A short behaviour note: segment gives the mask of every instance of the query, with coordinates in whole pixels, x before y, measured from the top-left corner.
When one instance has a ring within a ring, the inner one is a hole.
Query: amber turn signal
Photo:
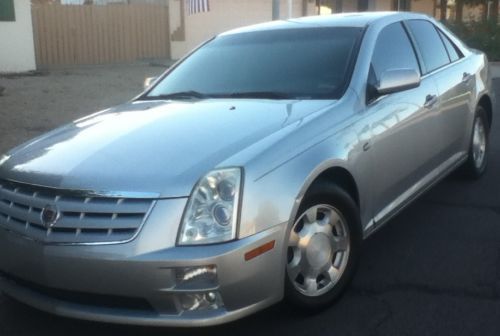
[[[260,255],[273,249],[275,245],[275,240],[273,240],[250,251],[246,253],[245,254],[245,261],[248,261]]]

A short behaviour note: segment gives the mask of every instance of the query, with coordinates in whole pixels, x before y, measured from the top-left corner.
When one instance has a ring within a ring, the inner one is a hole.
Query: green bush
[[[470,47],[481,50],[487,54],[489,61],[500,61],[500,26],[494,22],[490,21],[485,22],[450,23],[450,22],[446,25]]]

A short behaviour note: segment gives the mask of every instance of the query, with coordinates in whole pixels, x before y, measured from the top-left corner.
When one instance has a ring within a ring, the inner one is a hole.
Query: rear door
[[[424,71],[424,76],[432,79],[436,82],[439,98],[439,113],[436,119],[440,132],[440,137],[434,146],[439,146],[441,162],[463,153],[467,146],[465,137],[469,114],[469,104],[471,97],[470,93],[474,84],[473,75],[466,70],[466,62],[459,50],[434,24],[425,20],[410,20],[406,23],[417,48]]]

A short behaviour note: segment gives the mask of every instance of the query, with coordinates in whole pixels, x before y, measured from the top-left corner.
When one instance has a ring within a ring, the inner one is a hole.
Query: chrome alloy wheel
[[[288,259],[287,268],[287,274],[294,287],[303,295],[313,297],[322,295],[334,287],[343,274],[348,262],[350,250],[350,233],[346,221],[338,210],[330,205],[320,204],[311,207],[304,212],[293,225],[289,238],[287,255]]]
[[[483,120],[482,118],[476,118],[474,126],[473,135],[472,149],[473,159],[476,168],[481,168],[483,164],[485,158],[486,146],[486,131]]]

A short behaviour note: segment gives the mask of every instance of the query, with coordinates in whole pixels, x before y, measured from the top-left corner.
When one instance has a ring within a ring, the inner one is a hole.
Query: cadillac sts
[[[75,318],[117,323],[166,326],[207,326],[235,320],[283,300],[309,312],[326,307],[338,298],[353,277],[363,240],[435,183],[456,169],[468,178],[480,178],[488,163],[488,137],[495,104],[486,55],[465,45],[444,26],[425,15],[409,13],[353,13],[278,21],[234,30],[209,40],[154,80],[144,92],[127,103],[90,115],[38,137],[0,156],[0,289],[5,295],[47,312]]]

